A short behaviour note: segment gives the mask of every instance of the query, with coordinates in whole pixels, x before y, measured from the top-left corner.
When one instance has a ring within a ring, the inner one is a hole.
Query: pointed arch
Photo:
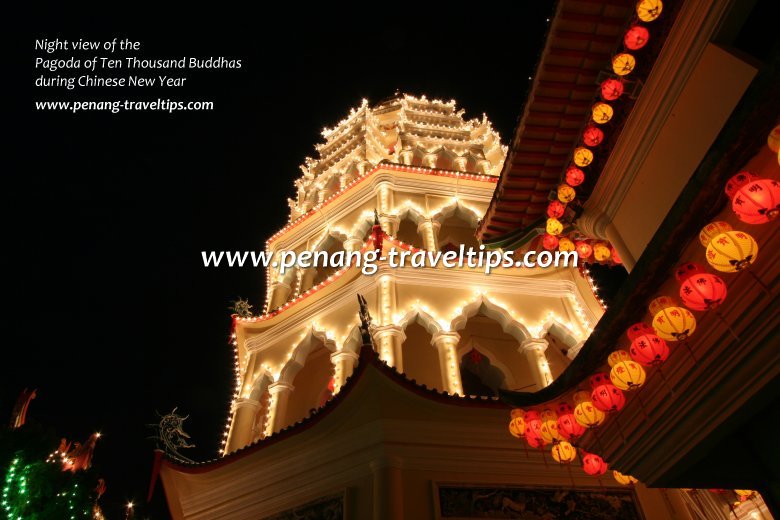
[[[335,341],[328,339],[326,332],[310,328],[305,335],[295,347],[290,358],[281,370],[278,379],[281,382],[292,383],[295,377],[305,364],[307,358],[312,351],[317,347],[321,345],[331,352],[336,351]]]
[[[273,375],[264,368],[261,368],[259,373],[255,378],[249,393],[249,398],[259,402],[267,390],[269,385],[274,382]]]
[[[511,314],[500,306],[492,302],[484,295],[479,294],[474,300],[463,307],[460,313],[452,319],[449,330],[456,331],[462,330],[466,325],[469,318],[481,313],[497,322],[501,327],[503,331],[513,337],[521,343],[527,339],[533,337],[529,330],[521,323],[512,317]]]
[[[431,219],[442,224],[451,217],[457,217],[476,229],[477,226],[482,215],[474,209],[470,207],[458,200],[452,200],[450,203],[436,211],[431,217]]]
[[[501,362],[493,351],[488,347],[482,344],[476,344],[470,343],[461,345],[457,351],[457,359],[460,365],[460,360],[473,349],[477,351],[482,355],[489,360],[491,365],[501,370],[504,375],[506,388],[511,389],[516,388],[516,382],[513,373],[505,364]]]
[[[422,326],[431,336],[438,332],[444,330],[442,326],[435,318],[425,311],[419,308],[414,308],[401,318],[399,325],[405,330],[410,324],[415,322]]]

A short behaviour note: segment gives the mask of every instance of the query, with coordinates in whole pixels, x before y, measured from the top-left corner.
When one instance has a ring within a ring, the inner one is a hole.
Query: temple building
[[[778,211],[778,152],[766,144],[780,113],[778,52],[756,51],[744,38],[759,23],[752,2],[697,0],[667,6],[658,0],[598,3],[585,0],[559,0],[515,134],[504,145],[486,117],[468,120],[455,102],[397,93],[381,102],[364,101],[324,135],[295,182],[288,223],[265,242],[276,263],[267,272],[265,306],[260,314],[233,315],[236,388],[218,459],[195,464],[160,454],[158,469],[173,519],[250,519],[327,518],[360,519],[575,518],[666,519],[771,518],[780,503],[780,468],[771,427],[777,406],[780,353],[777,348]],[[471,268],[436,265],[393,267],[381,259],[371,274],[355,265],[280,268],[285,253],[326,252],[329,258],[365,251],[460,252],[461,247],[520,254],[529,250],[579,253],[579,266]],[[718,300],[704,299],[701,307],[683,290],[688,279],[707,272],[725,284]],[[589,269],[624,270],[629,274],[607,307]],[[611,409],[593,405],[603,385],[616,389]],[[652,356],[638,350],[637,337],[661,340]],[[758,210],[752,182],[771,193]]]

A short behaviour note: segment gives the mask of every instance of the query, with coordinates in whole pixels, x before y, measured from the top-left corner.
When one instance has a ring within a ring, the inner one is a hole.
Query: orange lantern
[[[732,209],[740,220],[749,224],[763,224],[774,220],[780,213],[780,182],[769,179],[757,179],[738,188],[732,200]]]
[[[548,443],[542,438],[541,431],[541,427],[542,423],[540,413],[534,410],[529,410],[523,416],[526,424],[525,435],[526,440],[531,447],[534,448],[540,447]]]
[[[625,47],[631,50],[638,50],[644,47],[647,43],[649,39],[649,31],[644,27],[640,25],[634,25],[624,34],[624,43]]]
[[[588,259],[591,255],[593,251],[592,247],[587,242],[583,241],[576,242],[576,249],[579,257],[584,260]]]
[[[592,402],[595,407],[601,411],[607,413],[618,411],[622,409],[626,402],[625,396],[620,389],[610,383],[606,383],[595,387],[591,395]]]
[[[706,248],[709,244],[712,238],[727,231],[733,231],[731,225],[723,221],[715,221],[708,224],[700,231],[699,238],[701,244]]]
[[[708,263],[717,270],[724,272],[738,272],[748,267],[755,261],[758,251],[758,246],[753,237],[746,233],[741,231],[727,231],[712,238],[706,250],[706,258]]]
[[[583,133],[583,141],[587,146],[594,147],[599,145],[603,141],[604,135],[603,131],[597,127],[593,125],[588,125]]]
[[[587,148],[583,147],[577,147],[574,152],[574,162],[577,166],[582,167],[586,167],[594,160],[594,155],[592,151]]]
[[[621,53],[613,57],[612,64],[613,71],[619,76],[624,76],[630,74],[634,69],[636,65],[636,61],[633,55],[626,53]]]
[[[613,476],[617,482],[623,485],[631,485],[637,483],[638,481],[637,479],[629,475],[625,475],[617,471],[613,471]]]
[[[604,124],[610,121],[614,113],[612,108],[608,103],[598,102],[592,106],[592,118],[595,123],[600,124]]]
[[[649,305],[650,312],[653,316],[652,324],[655,331],[658,336],[665,340],[672,341],[684,341],[696,330],[696,320],[692,313],[687,309],[677,306],[676,302],[670,297],[666,296],[662,296],[653,300]]]
[[[541,417],[542,423],[540,429],[540,434],[543,440],[547,443],[551,443],[555,441],[559,441],[563,439],[558,430],[558,416],[554,411],[547,409],[542,412]]]
[[[688,262],[679,266],[676,271],[675,276],[681,284],[680,291],[680,296],[684,305],[691,309],[701,311],[711,310],[719,305],[724,301],[727,294],[727,287],[725,283],[720,277],[706,272],[703,266],[692,262]]]
[[[557,190],[557,196],[559,201],[563,203],[568,203],[575,199],[576,191],[569,185],[564,183],[559,186]]]
[[[554,218],[548,218],[546,222],[546,230],[548,234],[553,235],[559,235],[563,230],[563,225],[558,219]]]
[[[543,248],[549,251],[554,251],[558,247],[559,241],[557,237],[549,234],[545,234],[542,239]]]
[[[593,249],[594,258],[599,262],[605,262],[609,260],[611,253],[609,246],[603,242],[598,242],[594,244]]]
[[[554,200],[549,202],[547,209],[547,214],[548,218],[558,218],[562,217],[564,213],[566,208],[565,204],[557,200]]]
[[[559,239],[558,247],[559,251],[574,251],[575,247],[574,243],[569,239],[565,237]]]
[[[621,361],[614,365],[610,373],[610,378],[614,386],[625,391],[632,391],[641,387],[644,383],[646,379],[646,374],[643,368],[639,364],[634,361]]]
[[[636,12],[639,19],[644,22],[651,22],[657,19],[661,15],[663,8],[662,0],[640,0],[636,7]]]
[[[754,181],[759,179],[759,177],[753,173],[748,171],[742,171],[731,177],[726,184],[724,190],[728,198],[732,200],[740,188]]]
[[[585,428],[577,422],[573,413],[573,410],[568,403],[563,402],[559,404],[558,409],[559,416],[558,419],[558,432],[562,437],[568,441],[574,441],[585,433]]]
[[[630,349],[630,353],[634,361],[646,366],[657,365],[664,362],[668,358],[670,351],[665,341],[655,334],[648,334],[637,337],[633,340]]]
[[[570,166],[567,170],[565,175],[566,183],[572,186],[576,186],[580,185],[584,181],[585,177],[584,172],[580,169],[574,166]]]
[[[510,413],[510,417],[509,430],[511,435],[517,438],[522,438],[525,434],[525,423],[524,416],[525,412],[521,409],[513,409]]]
[[[551,450],[553,458],[556,462],[563,464],[568,464],[575,460],[577,451],[568,441],[562,441],[555,444]]]
[[[612,101],[618,99],[622,95],[624,91],[624,87],[622,81],[612,78],[608,78],[602,82],[600,87],[601,93],[602,98],[607,101]]]
[[[627,351],[623,350],[615,350],[609,355],[608,359],[608,363],[610,367],[614,367],[617,363],[625,361],[630,361],[631,357]]]
[[[610,247],[611,258],[612,260],[615,264],[622,264],[622,260],[617,250],[614,245]]]
[[[607,470],[608,466],[599,455],[591,453],[587,453],[583,451],[582,459],[583,469],[585,473],[592,476],[596,476],[604,474]]]

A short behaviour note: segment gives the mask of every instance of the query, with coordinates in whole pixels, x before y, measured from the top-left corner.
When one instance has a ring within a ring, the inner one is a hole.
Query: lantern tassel
[[[525,454],[527,459],[530,459],[530,456],[528,451],[526,442],[523,442],[521,441],[522,444],[524,449]]]
[[[640,406],[640,408],[643,414],[645,419],[649,419],[649,415],[648,415],[643,402],[639,394],[644,386],[636,393],[636,397],[638,402]]]
[[[622,440],[623,445],[627,444],[627,441],[622,431],[622,428],[620,423],[618,419],[618,411],[613,414],[615,421],[615,423],[617,427],[619,434]]]
[[[669,392],[671,396],[675,396],[675,393],[673,389],[666,378],[662,370],[660,364],[658,367],[657,365],[657,370],[663,381]]]
[[[757,275],[747,268],[744,272],[751,276],[754,280],[762,289],[768,296],[771,295],[771,291],[769,287],[761,280],[759,279]]]
[[[548,464],[546,460],[545,451],[543,446],[540,446],[540,449],[545,466],[545,468],[548,468]]]
[[[595,437],[597,446],[600,453],[605,453],[604,447],[599,437],[594,428],[591,428],[590,431],[592,431],[594,436]]]
[[[728,331],[736,341],[740,341],[740,339],[733,329],[731,325],[727,322],[720,311],[714,309],[713,312],[723,325]]]
[[[689,354],[695,365],[698,365],[698,361],[687,341],[683,341],[683,346],[688,350]]]
[[[566,464],[567,469],[571,483],[573,489],[575,487],[575,483],[573,477],[570,464]]]

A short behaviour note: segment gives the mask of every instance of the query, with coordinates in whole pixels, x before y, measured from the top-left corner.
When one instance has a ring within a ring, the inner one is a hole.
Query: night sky
[[[153,451],[146,425],[175,406],[190,416],[185,425],[197,447],[186,454],[199,461],[216,457],[232,390],[232,352],[228,342],[230,301],[242,295],[260,310],[264,292],[263,272],[255,269],[203,268],[199,251],[262,249],[265,239],[285,223],[299,164],[313,152],[323,126],[333,126],[365,97],[374,103],[399,91],[456,100],[471,118],[486,113],[507,143],[516,122],[552,11],[552,1],[500,7],[472,6],[467,12],[448,4],[424,9],[412,4],[390,3],[369,14],[364,3],[341,14],[300,5],[287,14],[219,13],[192,22],[180,13],[164,22],[157,10],[142,13],[154,26],[128,21],[128,12],[105,15],[43,10],[15,19],[3,81],[12,91],[4,97],[3,124],[13,160],[3,168],[2,211],[2,373],[0,377],[0,419],[6,422],[19,391],[27,386],[39,389],[28,416],[66,438],[83,441],[96,429],[104,433],[94,459],[109,488],[102,501],[109,518],[121,518],[120,507],[129,499],[144,500]],[[142,41],[141,57],[222,56],[243,60],[242,70],[187,71],[187,86],[178,90],[74,90],[33,88],[35,38],[110,39],[116,36]],[[181,113],[93,113],[35,112],[33,99],[71,99],[156,99],[213,100],[216,111]],[[167,518],[160,488],[152,506],[144,510],[153,518]]]

